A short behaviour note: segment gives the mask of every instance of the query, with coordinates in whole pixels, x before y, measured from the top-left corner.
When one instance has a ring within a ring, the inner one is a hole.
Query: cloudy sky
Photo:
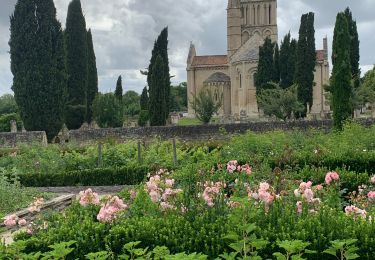
[[[118,76],[123,75],[123,83],[125,91],[132,90],[140,92],[145,85],[146,79],[140,74],[139,70],[148,67],[153,42],[163,27],[169,26],[169,51],[171,70],[171,74],[175,75],[173,81],[174,85],[186,80],[186,60],[190,40],[195,43],[198,55],[219,54],[226,54],[226,12],[227,0],[85,0],[81,0],[86,19],[87,27],[92,29],[99,74],[99,87],[102,92],[113,91]],[[371,68],[375,62],[375,32],[375,17],[372,13],[375,9],[375,0],[278,0],[278,11],[279,40],[290,30],[294,37],[298,36],[299,21],[302,14],[311,11],[315,12],[316,44],[317,49],[322,48],[322,38],[327,35],[331,43],[333,35],[333,28],[337,12],[350,7],[357,21],[361,44],[361,67],[363,72]],[[13,11],[16,0],[0,0],[0,94],[11,93],[12,77],[8,52],[9,28],[9,17]],[[67,8],[70,0],[55,0],[59,20],[65,25]]]

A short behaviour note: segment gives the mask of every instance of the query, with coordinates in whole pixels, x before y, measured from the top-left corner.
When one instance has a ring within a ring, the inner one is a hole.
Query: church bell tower
[[[277,18],[277,0],[228,0],[227,17],[227,27],[228,49],[228,57],[230,57],[244,44],[253,36],[257,34],[259,36],[264,39],[270,37],[273,42],[278,41]]]

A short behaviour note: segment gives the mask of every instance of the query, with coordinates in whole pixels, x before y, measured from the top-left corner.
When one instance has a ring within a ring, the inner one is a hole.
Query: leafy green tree
[[[91,29],[89,29],[87,33],[87,37],[88,59],[88,73],[87,94],[87,114],[86,121],[91,123],[92,119],[92,113],[93,115],[92,106],[93,102],[95,98],[98,93],[98,75],[96,63],[96,57],[95,55],[93,43]]]
[[[351,78],[350,47],[350,36],[348,24],[346,17],[344,13],[338,13],[334,30],[333,47],[332,59],[333,67],[330,88],[332,95],[332,103],[334,123],[334,129],[341,130],[343,126],[343,121],[351,117],[352,112],[351,97],[352,93]]]
[[[19,110],[15,99],[13,95],[11,94],[5,94],[0,97],[0,116],[5,114],[18,113]]]
[[[149,100],[147,87],[144,87],[144,88],[141,95],[140,100],[140,106],[141,110],[148,111],[148,108]]]
[[[146,110],[141,110],[139,116],[138,121],[138,125],[142,127],[146,126],[147,123],[149,119],[149,112]]]
[[[300,113],[304,111],[304,107],[302,103],[298,101],[297,92],[297,86],[295,85],[285,89],[281,88],[278,84],[273,84],[273,88],[266,89],[262,90],[258,96],[259,107],[264,111],[265,115],[270,116],[275,116],[275,117],[285,121],[292,118],[292,116]]]
[[[363,78],[362,83],[359,88],[355,89],[354,92],[354,104],[357,109],[361,109],[362,108],[368,103],[374,103],[375,101],[375,65],[372,70],[368,71]]]
[[[116,97],[121,101],[122,101],[123,93],[122,81],[122,77],[121,74],[118,78],[116,85],[115,94]]]
[[[10,113],[8,114],[2,114],[0,117],[0,132],[10,132],[11,130],[10,122],[13,120],[17,122],[17,128],[20,130],[22,127],[22,121],[19,114],[17,113]]]
[[[56,18],[56,10],[52,0],[24,0],[22,1],[17,1],[14,12],[10,19],[11,26],[10,27],[11,34],[9,43],[10,47],[11,65],[11,70],[14,76],[12,88],[15,94],[15,99],[19,108],[21,117],[26,129],[30,131],[45,131],[49,141],[57,135],[63,124],[63,120],[65,99],[64,95],[66,91],[66,67],[63,34],[60,23]]]
[[[274,45],[269,37],[267,37],[263,45],[264,46],[260,46],[259,51],[259,60],[257,72],[255,76],[255,83],[257,91],[258,92],[262,89],[270,82],[273,80],[273,67],[274,61],[273,63],[274,51]]]
[[[360,85],[360,75],[361,73],[359,65],[360,56],[359,41],[359,37],[357,28],[357,24],[355,20],[353,20],[352,12],[350,11],[349,7],[347,7],[344,13],[348,22],[350,38],[350,50],[351,70],[354,89],[357,89]]]
[[[116,96],[112,93],[102,94],[99,93],[94,100],[93,105],[93,117],[100,127],[105,128],[121,127],[123,123],[123,118],[122,107],[120,102]]]
[[[65,37],[65,42],[67,54],[67,60],[68,82],[66,115],[65,116],[66,124],[69,129],[78,129],[86,119],[88,74],[88,50],[86,24],[82,9],[80,0],[72,0],[69,5],[66,22]]]
[[[187,109],[187,84],[188,83],[184,82],[177,86],[171,86],[171,102],[170,100],[171,107],[171,111],[186,111]]]
[[[164,126],[166,123],[166,115],[167,111],[166,106],[167,106],[165,97],[166,83],[165,78],[165,74],[166,70],[164,68],[165,63],[164,63],[161,55],[158,55],[153,66],[151,70],[153,74],[150,74],[149,91],[150,96],[149,99],[149,107],[153,109],[149,109],[150,123],[151,126]]]
[[[222,105],[222,98],[220,98],[217,102],[215,99],[211,90],[209,89],[204,88],[199,92],[197,96],[194,96],[192,101],[191,102],[192,108],[194,109],[196,117],[204,124],[208,124],[212,118],[215,113],[217,113]]]
[[[297,56],[296,65],[295,82],[298,86],[298,97],[300,101],[305,105],[305,109],[301,115],[303,117],[305,117],[307,113],[307,103],[311,109],[313,102],[313,97],[314,75],[316,60],[315,36],[314,21],[314,13],[309,13],[302,15],[301,21],[301,25],[299,31],[299,38],[297,48]]]
[[[122,101],[124,108],[124,114],[127,116],[135,116],[139,114],[141,110],[140,103],[140,97],[138,93],[134,91],[127,91],[124,95]]]
[[[289,32],[284,38],[281,44],[280,49],[280,87],[284,88],[284,89],[289,87],[293,85],[295,72],[296,56],[296,46],[297,44],[295,39],[291,39],[291,36]]]

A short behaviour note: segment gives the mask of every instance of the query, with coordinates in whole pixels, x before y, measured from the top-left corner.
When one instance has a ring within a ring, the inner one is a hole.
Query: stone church
[[[196,96],[202,88],[210,88],[213,94],[215,99],[223,98],[222,103],[222,107],[219,114],[225,118],[231,118],[234,120],[245,119],[256,119],[261,117],[258,107],[256,97],[256,90],[254,82],[254,74],[256,73],[259,56],[259,48],[267,37],[270,37],[272,41],[277,42],[278,38],[277,15],[277,0],[228,0],[227,15],[227,55],[198,56],[194,45],[191,43],[187,61],[187,75],[188,97],[190,102],[195,94]],[[330,112],[330,108],[326,100],[323,86],[329,82],[329,71],[327,39],[323,39],[323,43],[324,49],[316,52],[317,59],[315,77],[315,84],[313,92],[313,105],[310,113],[310,117],[317,118],[321,118]],[[194,111],[189,103],[189,116],[194,117]]]

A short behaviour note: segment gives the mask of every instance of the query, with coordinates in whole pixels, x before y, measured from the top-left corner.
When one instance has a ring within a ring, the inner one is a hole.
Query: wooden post
[[[138,163],[141,164],[142,164],[141,151],[141,143],[142,142],[138,141]]]
[[[173,152],[174,166],[177,166],[178,163],[177,158],[176,143],[176,141],[174,137],[172,141],[173,145]]]
[[[99,142],[98,147],[98,167],[99,169],[102,165],[102,144],[103,143]]]

